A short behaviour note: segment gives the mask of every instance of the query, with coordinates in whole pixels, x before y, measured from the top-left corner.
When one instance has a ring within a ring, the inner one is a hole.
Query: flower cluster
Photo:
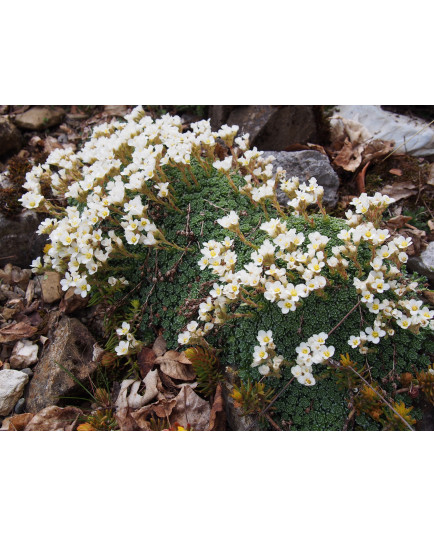
[[[116,354],[120,356],[127,355],[131,352],[131,350],[140,346],[140,342],[136,340],[134,336],[131,332],[131,327],[130,323],[126,322],[122,322],[121,327],[116,329],[116,333],[120,339],[118,344],[115,348]],[[120,338],[124,337],[124,339]]]
[[[334,346],[326,346],[325,343],[328,337],[327,333],[321,332],[321,333],[312,335],[306,342],[302,342],[296,349],[297,354],[296,365],[290,369],[295,378],[296,377],[298,382],[304,385],[311,386],[315,385],[316,381],[312,373],[312,364],[321,364],[325,362],[334,355],[335,350]]]
[[[260,374],[264,376],[273,375],[279,378],[279,369],[284,360],[283,355],[276,355],[275,349],[276,347],[273,341],[273,337],[271,329],[267,331],[261,330],[257,334],[257,339],[260,345],[254,348],[252,367],[257,367]]]
[[[295,215],[305,215],[307,207],[313,204],[318,204],[322,209],[322,201],[324,193],[323,187],[317,183],[317,179],[314,177],[310,178],[308,182],[300,184],[300,179],[295,176],[288,179],[285,177],[282,178],[280,184],[281,189],[290,199],[287,204],[293,209]]]

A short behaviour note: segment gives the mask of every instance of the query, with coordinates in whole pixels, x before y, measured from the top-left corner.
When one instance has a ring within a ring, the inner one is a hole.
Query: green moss
[[[258,228],[265,219],[263,212],[252,206],[246,197],[234,194],[226,179],[214,172],[208,177],[198,165],[192,165],[201,188],[187,191],[181,180],[174,181],[178,203],[184,214],[164,212],[154,214],[156,224],[162,228],[169,240],[191,249],[177,265],[182,253],[178,251],[151,251],[142,276],[138,267],[143,264],[148,252],[143,250],[141,261],[126,261],[122,263],[122,274],[135,286],[144,278],[138,294],[131,296],[147,303],[141,325],[142,334],[148,333],[150,325],[162,328],[169,348],[176,348],[178,335],[190,320],[196,319],[199,302],[208,295],[212,280],[218,280],[209,270],[201,271],[198,265],[202,243],[212,239],[222,240],[231,233],[219,226],[215,221],[234,209],[240,216],[240,228],[250,241],[260,244],[267,235]],[[295,347],[315,333],[331,331],[358,301],[355,288],[336,277],[334,285],[326,288],[323,298],[312,293],[296,311],[283,316],[277,305],[262,299],[264,308],[252,318],[237,319],[222,326],[209,340],[217,348],[222,350],[219,358],[223,364],[237,367],[241,378],[257,380],[261,377],[257,370],[251,368],[253,348],[257,343],[256,336],[260,329],[272,329],[277,351],[291,361],[295,360]],[[380,345],[372,345],[372,353],[363,356],[347,344],[349,337],[372,324],[375,317],[364,308],[355,310],[341,326],[329,337],[328,343],[336,347],[336,355],[347,352],[361,366],[369,364],[373,380],[380,382],[394,368],[397,373],[415,368],[425,368],[430,361],[427,352],[434,349],[422,334],[417,336],[397,328],[395,337],[382,339]],[[316,386],[306,387],[294,382],[275,403],[273,418],[279,423],[285,421],[291,430],[341,430],[349,413],[346,400],[348,393],[338,390],[333,375],[324,366],[316,365],[314,371],[318,379]],[[316,230],[330,238],[327,249],[342,242],[335,237],[346,224],[340,219],[315,216],[313,226],[308,225],[301,217],[288,217],[288,228],[292,227],[307,234]],[[249,261],[252,250],[235,237],[235,250],[238,256],[237,269]],[[281,379],[267,379],[266,383],[277,391],[291,378],[290,367],[286,367]],[[360,416],[356,418],[356,429],[377,429],[378,425],[368,417]],[[361,248],[361,258],[368,271],[370,254],[368,248]],[[154,283],[177,263],[174,279],[165,278]],[[180,233],[186,229],[187,214],[189,214],[190,239]],[[180,174],[178,170],[169,169],[167,173],[173,176]],[[270,216],[277,217],[273,207],[268,206]]]

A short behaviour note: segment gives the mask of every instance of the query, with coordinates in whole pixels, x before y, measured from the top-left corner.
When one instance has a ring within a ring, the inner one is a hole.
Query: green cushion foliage
[[[188,191],[181,180],[174,181],[178,206],[184,213],[162,211],[153,217],[156,225],[163,229],[167,239],[181,246],[188,246],[191,251],[184,255],[180,251],[170,250],[150,251],[141,247],[130,248],[135,253],[141,251],[139,260],[127,259],[117,266],[131,283],[130,289],[139,283],[141,276],[139,267],[145,264],[144,281],[137,293],[131,297],[147,303],[140,328],[141,337],[150,336],[150,325],[162,327],[169,348],[178,347],[177,337],[189,321],[196,320],[198,301],[205,298],[217,277],[207,269],[201,271],[198,265],[202,243],[212,239],[220,241],[229,236],[234,239],[235,250],[238,256],[237,269],[250,260],[252,249],[244,244],[233,234],[215,222],[229,211],[234,210],[240,215],[240,229],[250,241],[260,245],[267,236],[259,227],[265,220],[264,213],[250,203],[247,197],[234,193],[226,178],[214,169],[208,177],[200,166],[193,162],[193,171],[201,187]],[[259,329],[272,330],[277,352],[295,364],[295,348],[313,334],[324,331],[329,332],[357,303],[358,295],[353,285],[335,275],[333,285],[326,287],[323,297],[312,293],[296,311],[283,315],[277,305],[262,298],[263,310],[254,312],[253,318],[238,318],[214,330],[208,337],[209,342],[222,351],[219,356],[221,363],[238,369],[241,378],[257,380],[261,377],[256,368],[251,368],[253,348],[257,343],[256,337]],[[397,327],[395,337],[384,337],[378,345],[370,345],[372,352],[364,356],[347,344],[350,335],[357,335],[365,327],[373,324],[375,316],[362,306],[355,310],[326,342],[336,347],[335,357],[348,352],[353,361],[362,366],[369,365],[372,379],[383,385],[382,379],[393,369],[398,373],[417,368],[426,368],[430,361],[428,354],[433,345],[423,329],[418,336]],[[346,400],[349,394],[339,389],[334,378],[334,372],[321,365],[314,365],[314,372],[318,381],[314,386],[306,387],[295,381],[275,403],[273,418],[278,422],[285,421],[291,430],[341,430],[349,412]],[[314,216],[314,226],[309,225],[302,217],[288,217],[288,228],[292,227],[307,234],[317,230],[331,239],[326,248],[330,252],[332,247],[343,243],[335,236],[347,226],[344,220]],[[293,376],[287,366],[280,379],[266,378],[265,383],[278,391]],[[378,429],[378,424],[364,414],[356,418],[356,427],[365,430]],[[155,284],[155,266],[164,274],[175,265],[182,256],[172,280],[166,279]],[[365,274],[369,273],[370,250],[365,246],[361,256],[366,265]],[[189,214],[189,226],[194,236],[190,239],[179,233],[186,229],[187,214]],[[266,206],[271,217],[279,217],[275,210],[270,204]],[[172,177],[180,172],[169,167],[165,172]],[[185,306],[187,299],[194,306],[189,315]],[[243,185],[242,177],[235,177],[234,182]],[[239,307],[239,313],[247,308]]]

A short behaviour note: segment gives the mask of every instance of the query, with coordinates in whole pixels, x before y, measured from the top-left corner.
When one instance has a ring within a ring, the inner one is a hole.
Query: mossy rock
[[[142,260],[118,262],[118,268],[130,282],[132,288],[145,278],[137,294],[130,297],[147,303],[140,329],[142,338],[146,338],[151,324],[162,328],[169,348],[178,347],[177,337],[189,321],[196,319],[198,303],[207,296],[213,281],[219,280],[207,269],[201,271],[198,265],[202,243],[212,239],[220,241],[229,235],[234,239],[234,248],[238,256],[237,269],[249,261],[252,250],[231,233],[217,224],[216,220],[233,209],[239,214],[241,231],[254,243],[261,244],[266,236],[259,228],[265,217],[263,212],[251,204],[247,197],[234,193],[227,180],[214,170],[209,176],[194,162],[193,171],[200,187],[187,190],[177,169],[169,168],[165,173],[179,179],[174,182],[179,207],[184,213],[158,211],[151,208],[156,225],[163,229],[167,239],[191,249],[177,265],[183,252],[172,250],[149,251],[142,248]],[[256,336],[260,329],[272,329],[277,352],[292,362],[296,357],[295,347],[315,333],[330,331],[357,303],[358,296],[353,285],[335,276],[332,286],[326,287],[324,296],[310,295],[296,311],[283,315],[277,305],[263,300],[264,308],[252,318],[244,318],[229,322],[210,335],[209,342],[221,350],[220,359],[223,365],[238,367],[240,378],[257,380],[261,377],[256,369],[251,368],[253,348],[257,343]],[[361,366],[368,363],[373,380],[380,382],[393,369],[398,373],[418,368],[426,368],[430,361],[428,354],[433,348],[433,344],[424,333],[414,335],[397,327],[394,338],[385,337],[379,345],[371,345],[373,352],[364,357],[346,343],[351,335],[357,335],[364,326],[372,325],[375,317],[365,307],[356,309],[326,342],[336,347],[336,356],[348,352],[353,360]],[[314,365],[317,384],[309,388],[294,382],[274,405],[273,419],[278,423],[285,421],[292,430],[341,430],[349,412],[347,405],[348,393],[338,389],[333,372],[322,365]],[[340,230],[347,227],[345,220],[315,215],[311,226],[302,217],[288,217],[288,229],[293,227],[307,235],[311,232],[317,231],[331,238],[326,249],[342,243],[336,236]],[[290,366],[283,370],[282,379],[266,379],[266,384],[278,390],[291,378]],[[364,416],[356,419],[356,427],[363,429],[377,429],[378,425],[368,417]],[[176,274],[172,280],[155,281],[159,271],[164,274],[177,264]],[[362,249],[362,259],[368,275],[370,252]],[[186,230],[187,213],[192,236],[179,234]],[[274,208],[267,204],[270,217],[279,217]],[[245,182],[241,177],[234,177],[240,186]],[[145,266],[143,277],[138,267]],[[191,308],[189,313],[185,305],[188,300]],[[138,248],[130,249],[137,254]]]

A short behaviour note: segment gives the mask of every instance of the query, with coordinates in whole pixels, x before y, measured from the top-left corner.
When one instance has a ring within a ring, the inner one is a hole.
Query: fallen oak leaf
[[[404,227],[412,218],[408,216],[400,215],[389,219],[386,223],[386,226],[393,229],[398,229]]]
[[[167,350],[167,345],[165,340],[161,335],[159,336],[158,336],[153,345],[152,349],[155,353],[157,357],[161,356],[165,354]]]
[[[155,350],[145,347],[137,354],[137,359],[140,371],[142,378],[145,378],[146,376],[152,368],[157,357]]]
[[[37,327],[32,326],[25,322],[20,322],[5,327],[0,330],[0,343],[5,343],[15,341],[24,338],[28,338],[34,335],[37,331]]]
[[[131,379],[124,380],[121,385],[121,388],[117,399],[115,405],[118,411],[129,408],[134,410],[144,406],[157,396],[158,392],[157,386],[158,372],[157,370],[149,372],[142,382],[145,384],[145,392],[142,396],[138,392],[141,386],[142,381]]]
[[[184,385],[175,399],[174,399],[177,403],[172,412],[171,417],[171,422],[177,422],[185,428],[190,424],[194,431],[204,431],[208,429],[211,411],[209,402],[201,398],[192,390],[190,386]]]
[[[418,190],[415,184],[409,181],[405,182],[398,182],[391,184],[386,185],[380,192],[383,195],[387,195],[394,199],[396,203],[397,201],[411,197],[417,194]]]
[[[48,406],[36,414],[30,421],[25,428],[25,431],[70,431],[72,426],[83,413],[79,408],[71,406],[64,408],[53,406]]]
[[[3,421],[1,431],[23,431],[35,415],[32,413],[22,413],[24,414],[14,415],[8,418]]]
[[[171,378],[186,381],[191,381],[195,379],[196,375],[190,361],[185,356],[184,352],[180,353],[172,350],[167,352],[162,356],[158,357],[154,363],[159,365],[162,372]]]
[[[153,414],[159,418],[166,419],[170,422],[169,419],[173,409],[176,405],[175,399],[169,400],[164,399],[149,405],[143,407],[131,413],[131,417],[136,423],[139,428],[144,431],[151,430],[149,419]]]
[[[337,155],[333,160],[333,164],[342,168],[348,171],[355,172],[357,168],[358,168],[362,161],[362,153],[364,148],[363,145],[351,143],[348,138],[344,140],[344,145]]]

